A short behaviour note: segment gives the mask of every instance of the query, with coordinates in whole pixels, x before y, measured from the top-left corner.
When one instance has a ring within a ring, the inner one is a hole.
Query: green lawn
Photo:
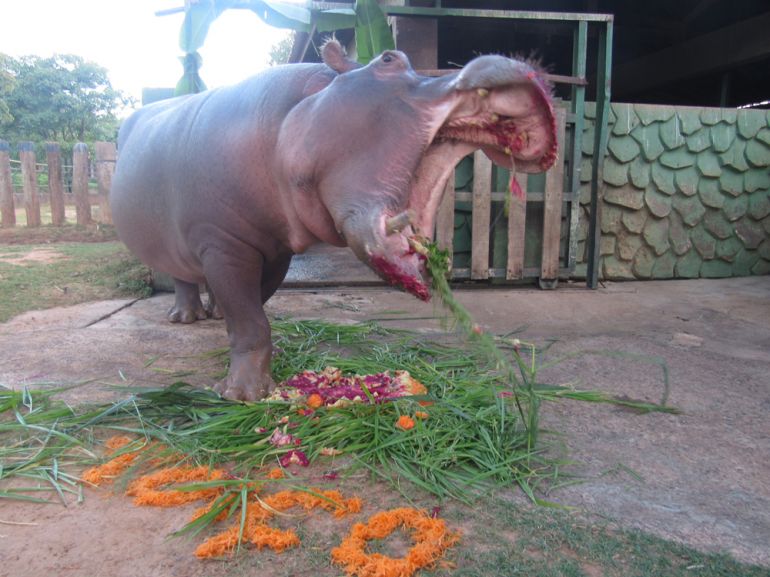
[[[139,263],[119,241],[82,243],[62,242],[47,244],[26,244],[0,245],[0,322],[4,322],[16,315],[26,311],[78,304],[83,302],[106,299],[149,295],[149,270]]]

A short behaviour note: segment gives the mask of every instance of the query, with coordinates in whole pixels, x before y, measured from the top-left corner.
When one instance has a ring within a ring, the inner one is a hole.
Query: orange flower
[[[415,413],[415,417],[420,418],[418,419],[424,420],[428,418],[429,416],[430,415],[426,412],[422,411],[416,411]]]
[[[323,406],[324,402],[323,397],[319,394],[315,393],[310,395],[307,399],[307,406],[312,409],[316,409]]]
[[[403,430],[409,430],[411,429],[416,425],[413,419],[406,415],[401,415],[396,424],[397,427]]]

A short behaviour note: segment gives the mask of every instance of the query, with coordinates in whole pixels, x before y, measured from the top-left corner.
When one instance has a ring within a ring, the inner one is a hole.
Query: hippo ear
[[[362,67],[362,65],[352,60],[348,59],[342,46],[335,38],[331,38],[322,46],[321,53],[324,63],[335,71],[340,74]]]

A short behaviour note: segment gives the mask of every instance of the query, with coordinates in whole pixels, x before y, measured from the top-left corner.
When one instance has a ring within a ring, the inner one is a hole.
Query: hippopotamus
[[[238,84],[148,105],[131,115],[119,129],[119,155],[111,189],[111,209],[118,236],[147,265],[174,277],[176,302],[167,315],[171,322],[190,323],[222,312],[231,345],[229,372],[214,388],[225,398],[250,401],[261,399],[275,386],[270,369],[272,350],[270,324],[262,307],[282,283],[293,256],[320,242],[348,247],[385,280],[427,301],[431,293],[423,255],[413,249],[410,238],[432,236],[435,216],[447,180],[458,160],[479,148],[496,164],[521,172],[541,172],[551,167],[557,153],[551,93],[542,73],[533,64],[497,55],[478,56],[457,72],[433,78],[416,74],[404,52],[388,50],[364,66],[348,58],[340,44],[332,40],[322,48],[323,63],[290,64],[274,67]],[[204,308],[198,285],[207,284],[210,302]]]

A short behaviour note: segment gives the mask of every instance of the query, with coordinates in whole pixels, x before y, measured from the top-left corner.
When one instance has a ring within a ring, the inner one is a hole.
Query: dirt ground
[[[550,359],[583,352],[542,372],[543,380],[658,402],[664,395],[684,413],[639,415],[615,407],[568,402],[543,406],[542,426],[565,434],[555,440],[565,443],[584,482],[555,491],[547,498],[612,518],[622,526],[633,527],[708,551],[726,551],[742,561],[770,565],[770,277],[612,284],[592,292],[575,283],[547,293],[533,289],[497,290],[459,290],[455,293],[485,329],[550,346]],[[173,297],[167,294],[139,301],[109,301],[22,315],[0,326],[0,383],[16,387],[29,384],[91,381],[70,393],[70,401],[107,400],[115,394],[105,384],[163,382],[163,376],[144,365],[159,355],[153,367],[189,368],[192,355],[227,345],[223,321],[204,321],[191,326],[168,325],[162,318]],[[196,575],[206,573],[189,557],[194,544],[165,537],[184,523],[186,511],[158,512],[133,508],[127,500],[90,494],[83,505],[65,508],[3,503],[0,512],[0,575],[77,575],[85,558],[93,559],[88,575]],[[314,290],[283,289],[268,303],[269,314],[343,322],[378,318],[388,325],[438,332],[433,307],[386,288]],[[193,380],[213,383],[204,370]],[[664,360],[668,373],[667,388],[662,365],[653,360]],[[33,521],[36,525],[7,524]]]

